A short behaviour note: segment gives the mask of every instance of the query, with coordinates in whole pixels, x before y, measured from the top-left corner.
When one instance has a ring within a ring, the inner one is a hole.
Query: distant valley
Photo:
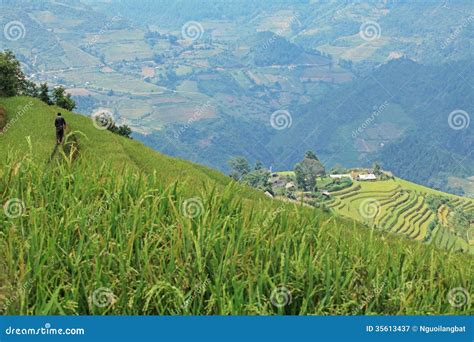
[[[135,138],[162,152],[228,171],[227,159],[239,154],[254,162],[258,160],[274,170],[290,169],[306,149],[314,149],[326,165],[369,166],[376,161],[399,176],[437,189],[467,196],[474,195],[473,127],[466,120],[462,129],[453,129],[449,123],[450,113],[460,114],[460,119],[470,120],[473,111],[472,70],[472,9],[467,1],[417,5],[383,1],[373,6],[348,2],[279,2],[271,5],[247,2],[247,6],[227,4],[209,0],[201,7],[190,1],[141,1],[138,7],[131,1],[110,2],[74,1],[23,1],[24,6],[11,7],[5,0],[0,24],[19,23],[19,35],[2,40],[0,48],[13,50],[33,80],[65,85],[78,103],[77,111],[88,114],[104,109],[113,113],[115,119],[132,127]],[[434,19],[438,23],[434,29],[431,24]],[[158,17],[146,13],[162,13]]]

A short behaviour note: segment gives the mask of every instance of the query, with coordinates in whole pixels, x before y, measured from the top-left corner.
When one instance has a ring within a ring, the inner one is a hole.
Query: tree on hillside
[[[325,168],[316,156],[313,151],[307,151],[303,160],[295,165],[294,171],[297,185],[301,190],[306,191],[316,191],[316,181],[317,177],[325,174]]]
[[[25,90],[27,83],[25,76],[21,70],[20,63],[15,57],[13,53],[9,50],[5,50],[4,52],[0,52],[0,96],[15,96],[21,94]]]
[[[108,128],[108,130],[116,134],[132,139],[131,134],[132,134],[132,130],[129,126],[125,124],[118,126],[117,126],[114,121]]]
[[[66,94],[65,89],[64,87],[60,86],[59,86],[53,89],[53,100],[56,105],[67,110],[72,111],[76,106],[76,102],[72,99],[70,94]]]
[[[49,88],[47,84],[48,83],[43,83],[41,84],[40,85],[39,94],[38,96],[40,100],[49,105],[53,104],[49,94]]]
[[[342,174],[347,172],[347,168],[346,170],[342,165],[338,164],[336,164],[330,171],[329,173],[332,174]]]
[[[250,186],[259,190],[264,191],[272,192],[272,188],[269,182],[270,175],[270,171],[263,167],[262,168],[256,169],[252,171],[247,173],[242,177],[242,181]]]
[[[374,163],[373,167],[373,171],[375,175],[380,176],[382,174],[381,170],[381,166],[377,163]]]
[[[309,151],[306,152],[304,158],[308,159],[319,160],[315,154],[314,152],[309,150]]]
[[[239,180],[245,175],[250,172],[250,166],[246,158],[245,158],[241,156],[237,156],[232,158],[228,161],[229,168],[230,167],[231,168],[231,172],[230,176],[235,180]]]
[[[254,168],[254,170],[260,170],[264,169],[264,166],[262,162],[258,160],[259,161],[256,161]]]

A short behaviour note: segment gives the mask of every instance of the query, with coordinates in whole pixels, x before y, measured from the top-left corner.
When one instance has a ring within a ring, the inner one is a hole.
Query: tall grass
[[[450,291],[460,287],[472,294],[473,269],[471,256],[445,253],[426,246],[383,235],[316,209],[264,199],[250,199],[242,194],[242,188],[232,183],[222,188],[207,180],[193,188],[179,182],[165,182],[158,173],[140,172],[133,168],[118,170],[109,163],[93,163],[83,158],[74,159],[66,153],[49,164],[37,161],[28,152],[20,156],[10,153],[0,169],[0,194],[2,204],[12,199],[19,199],[25,205],[21,215],[7,215],[8,211],[0,210],[0,309],[3,314],[248,314],[472,314],[470,300],[458,308],[449,303]]]

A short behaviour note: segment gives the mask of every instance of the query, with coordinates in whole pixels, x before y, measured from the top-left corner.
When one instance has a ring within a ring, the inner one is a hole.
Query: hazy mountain
[[[21,1],[21,6],[11,6],[11,1],[2,1],[0,23],[5,31],[0,47],[13,50],[33,80],[65,85],[77,101],[79,111],[89,114],[103,107],[114,113],[115,119],[131,126],[135,137],[164,152],[225,170],[227,159],[234,155],[243,155],[253,161],[258,159],[275,169],[291,169],[307,148],[315,149],[329,168],[337,162],[348,166],[367,165],[378,159],[387,168],[409,179],[445,190],[471,193],[473,184],[466,178],[473,175],[472,142],[472,125],[453,130],[447,122],[452,111],[469,121],[472,110],[472,43],[473,7],[470,1],[443,1],[428,3],[401,1],[378,1],[363,3],[352,1],[251,1],[225,2],[214,0],[199,1],[78,1]],[[276,126],[273,119],[278,118],[283,126]]]

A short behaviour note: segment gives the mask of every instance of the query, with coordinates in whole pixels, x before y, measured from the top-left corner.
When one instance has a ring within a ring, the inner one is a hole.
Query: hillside
[[[472,5],[467,1],[444,3],[391,1],[373,2],[361,5],[359,1],[268,1],[260,3],[253,1],[224,2],[220,0],[192,1],[142,1],[138,8],[135,1],[46,1],[21,1],[22,6],[10,6],[10,2],[0,3],[2,28],[12,23],[12,36],[0,41],[0,49],[11,49],[21,62],[23,70],[36,82],[48,82],[51,86],[62,85],[74,96],[80,112],[90,114],[102,107],[109,109],[120,123],[127,123],[135,132],[134,137],[149,146],[170,155],[194,161],[227,172],[227,159],[235,155],[243,155],[253,163],[258,160],[275,169],[290,169],[307,148],[315,150],[326,165],[369,166],[375,160],[404,179],[448,192],[469,196],[474,192],[474,161],[471,154],[473,135],[468,123],[473,103],[471,50]],[[290,125],[276,130],[271,124],[272,113],[284,110],[292,121]],[[462,114],[456,116],[459,127],[448,122],[451,113]]]
[[[368,77],[360,77],[340,85],[326,88],[322,86],[317,94],[302,92],[299,96],[310,95],[307,103],[295,103],[264,111],[263,121],[251,118],[246,109],[242,109],[246,116],[238,117],[225,115],[195,122],[189,127],[185,126],[185,134],[175,134],[183,125],[166,125],[160,133],[137,137],[148,145],[169,154],[186,158],[191,155],[194,160],[222,170],[227,170],[226,161],[233,155],[243,155],[252,162],[259,160],[277,170],[291,169],[305,151],[312,148],[328,168],[340,164],[350,167],[364,166],[368,167],[377,161],[385,168],[405,179],[447,192],[470,196],[470,187],[451,184],[448,177],[455,177],[468,183],[468,178],[474,174],[474,160],[470,154],[474,143],[472,129],[467,122],[464,128],[454,129],[447,118],[456,109],[462,109],[470,114],[473,101],[473,93],[470,89],[472,65],[469,61],[461,61],[435,66],[426,66],[407,59],[397,59],[376,68]],[[280,117],[290,123],[280,129],[272,128],[270,118],[273,110],[286,108],[289,114]],[[278,91],[264,98],[271,102],[276,101],[282,92]],[[451,87],[445,86],[447,79]],[[463,79],[456,75],[466,75]],[[426,129],[427,121],[431,125]]]
[[[401,179],[396,178],[392,180],[370,182],[363,182],[355,181],[351,187],[331,193],[331,200],[325,203],[328,207],[332,208],[335,212],[388,232],[402,235],[413,240],[431,243],[440,248],[444,248],[453,251],[462,251],[474,254],[474,228],[469,220],[461,222],[455,218],[467,215],[474,216],[474,200],[452,195],[421,186]]]
[[[384,235],[322,210],[270,199],[257,192],[233,182],[225,175],[201,166],[159,154],[134,141],[95,128],[88,117],[63,111],[70,128],[68,139],[77,153],[62,153],[62,147],[49,162],[54,146],[53,118],[58,109],[26,97],[0,98],[0,106],[6,110],[8,122],[0,136],[0,195],[5,207],[0,216],[0,313],[13,314],[324,314],[469,314],[473,304],[468,301],[460,306],[451,304],[461,288],[472,294],[474,272],[472,256],[445,252],[392,235]]]

